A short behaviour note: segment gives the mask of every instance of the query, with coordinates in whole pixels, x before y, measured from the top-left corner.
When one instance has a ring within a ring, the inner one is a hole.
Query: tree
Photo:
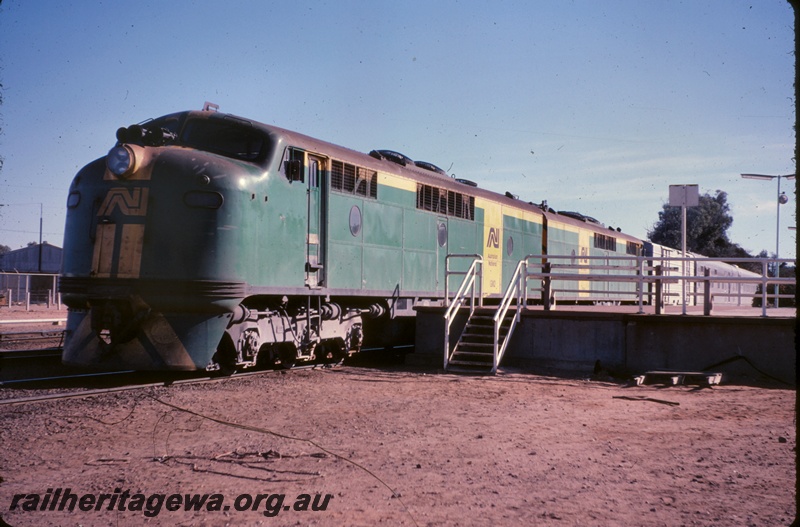
[[[717,189],[714,197],[707,193],[699,197],[699,206],[687,208],[686,234],[687,250],[699,254],[709,257],[752,257],[744,249],[729,240],[727,231],[733,223],[733,219],[729,212],[730,208],[727,202],[727,193]],[[681,249],[681,208],[664,204],[662,209],[659,213],[659,219],[648,233],[649,241],[677,249]]]
[[[0,255],[7,253],[11,251],[11,248],[8,246],[0,244]]]

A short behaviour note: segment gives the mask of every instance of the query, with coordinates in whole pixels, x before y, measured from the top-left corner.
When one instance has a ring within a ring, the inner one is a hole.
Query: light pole
[[[777,196],[776,200],[777,214],[776,243],[776,250],[775,254],[776,260],[775,277],[779,279],[779,273],[780,265],[778,261],[779,255],[780,223],[780,205],[788,203],[788,198],[785,193],[781,193],[781,179],[793,180],[796,176],[795,174],[783,175],[742,174],[741,177],[746,179],[769,180],[777,179]],[[774,287],[775,295],[775,308],[779,307],[779,285],[777,282]]]

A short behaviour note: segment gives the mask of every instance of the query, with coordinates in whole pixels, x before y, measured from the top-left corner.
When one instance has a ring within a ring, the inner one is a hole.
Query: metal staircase
[[[452,372],[482,374],[492,374],[496,372],[494,361],[495,353],[494,334],[495,324],[494,317],[497,312],[497,307],[483,307],[475,310],[470,317],[449,358],[448,362],[447,371]],[[500,322],[498,335],[501,340],[506,339],[513,317],[513,313],[511,317],[507,316]]]
[[[467,273],[452,303],[445,314],[444,359],[444,370],[451,372],[482,374],[495,374],[514,329],[520,318],[520,311],[524,304],[523,297],[527,264],[525,260],[519,263],[502,300],[498,306],[487,307],[475,305],[475,288],[480,276],[480,260],[476,259]],[[470,313],[464,328],[451,353],[449,345],[452,321],[460,309],[466,305],[468,292],[471,292]],[[516,309],[510,309],[515,303]]]

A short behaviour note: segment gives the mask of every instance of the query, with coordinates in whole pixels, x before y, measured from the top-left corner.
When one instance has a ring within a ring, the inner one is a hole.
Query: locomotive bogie
[[[250,367],[280,365],[288,368],[298,363],[339,361],[359,351],[363,340],[362,321],[362,310],[354,308],[342,309],[337,303],[323,303],[317,298],[316,308],[304,307],[297,308],[288,305],[288,299],[284,298],[278,308],[260,310],[239,306],[235,312],[232,323],[228,327],[224,345],[217,349],[217,355],[206,369],[213,370],[220,367],[245,369]],[[308,304],[311,305],[312,298],[308,298]]]

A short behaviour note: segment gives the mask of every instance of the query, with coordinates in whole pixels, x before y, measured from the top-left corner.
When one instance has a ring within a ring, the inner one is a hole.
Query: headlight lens
[[[132,168],[134,167],[134,152],[125,146],[116,146],[110,150],[107,156],[107,167],[116,177],[125,177]]]

